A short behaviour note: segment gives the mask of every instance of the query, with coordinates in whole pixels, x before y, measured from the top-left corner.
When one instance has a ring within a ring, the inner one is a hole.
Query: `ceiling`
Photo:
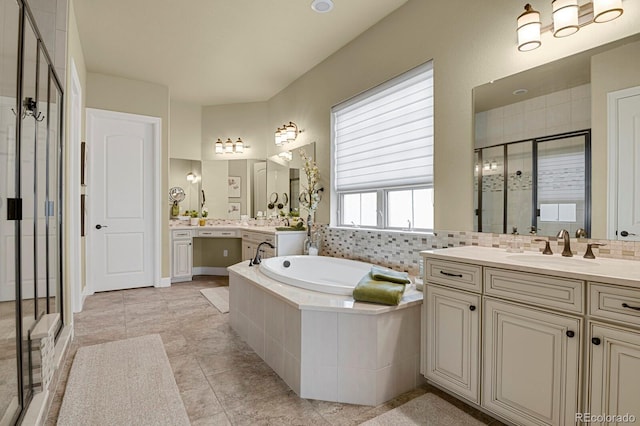
[[[169,87],[172,99],[203,105],[214,105],[263,101],[268,100],[299,77],[407,1],[403,0],[334,0],[335,6],[331,12],[322,14],[314,12],[310,6],[312,0],[111,0],[107,1],[75,0],[75,9],[87,70],[165,85]]]

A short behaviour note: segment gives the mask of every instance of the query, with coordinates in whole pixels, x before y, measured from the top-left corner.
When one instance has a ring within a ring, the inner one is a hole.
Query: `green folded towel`
[[[409,278],[407,273],[403,272],[399,272],[384,268],[376,266],[372,266],[371,271],[371,275],[374,280],[383,281],[387,281],[395,283],[404,284],[410,284],[411,282]]]
[[[353,297],[356,301],[376,303],[387,305],[398,305],[402,298],[405,288],[405,284],[386,281],[376,280],[371,272],[360,280],[353,292]]]
[[[276,230],[279,231],[301,231],[305,230],[303,226],[303,228],[291,227],[291,226],[289,227],[276,227]]]

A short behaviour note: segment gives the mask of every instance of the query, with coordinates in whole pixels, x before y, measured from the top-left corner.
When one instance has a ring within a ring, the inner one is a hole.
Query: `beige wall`
[[[170,107],[169,158],[175,158],[197,160],[201,160],[202,156],[202,106],[170,100]]]
[[[614,23],[589,25],[570,38],[555,39],[548,32],[543,35],[541,48],[524,54],[516,49],[515,21],[523,6],[510,0],[498,0],[490,2],[472,2],[461,0],[430,2],[423,0],[409,0],[407,4],[378,23],[304,75],[269,101],[268,130],[272,132],[284,122],[294,121],[306,131],[299,136],[295,147],[314,141],[324,187],[329,188],[330,166],[330,107],[430,59],[434,59],[435,97],[435,220],[437,229],[472,230],[473,192],[472,188],[473,142],[472,90],[475,86],[636,33],[640,19],[640,2],[624,2],[625,14]],[[329,202],[322,201],[316,220],[329,222]],[[550,23],[551,18],[550,5],[535,5],[541,8],[544,24]],[[268,143],[269,155],[278,152],[273,143]],[[603,142],[594,138],[594,144]]]
[[[237,238],[230,239],[222,238],[193,238],[193,267],[227,267],[242,261],[242,247],[241,240]],[[224,256],[224,250],[227,250],[227,257]]]
[[[593,56],[591,61],[592,113],[592,137],[593,141],[592,152],[592,235],[607,236],[607,188],[608,170],[607,147],[607,93],[640,85],[640,42],[636,42]]]
[[[161,167],[162,182],[160,186],[162,196],[168,193],[169,125],[169,105],[170,99],[168,87],[152,83],[95,73],[87,73],[86,107],[157,117],[161,117],[162,122]],[[162,252],[162,277],[169,277],[170,273],[169,268],[169,208],[162,209],[161,220],[162,234],[161,238]]]
[[[65,98],[66,105],[65,112],[65,139],[64,144],[67,148],[70,142],[69,129],[70,129],[71,105],[69,101],[69,91],[71,87],[71,66],[72,60],[75,65],[82,91],[82,107],[83,111],[86,103],[86,82],[87,74],[83,51],[78,31],[74,7],[74,0],[69,1],[68,16],[68,32],[67,43],[68,61],[65,78],[67,79],[66,85]],[[70,282],[68,275],[65,275],[64,280],[65,285],[64,292],[64,316],[66,324],[70,323],[71,317],[72,304]],[[85,240],[83,237],[80,248],[81,260],[81,285],[83,289],[86,285],[85,278]],[[65,254],[64,259],[65,264],[64,273],[68,274],[70,265],[78,261]],[[65,164],[70,164],[78,161],[78,159],[70,158],[70,149],[65,149]],[[65,167],[65,187],[69,189],[69,167]],[[69,223],[69,216],[65,214],[65,229],[69,229],[72,226],[80,226],[76,224]],[[85,117],[82,113],[82,124],[81,135],[85,135]],[[69,241],[65,237],[65,249],[68,253],[69,245]]]
[[[256,103],[236,104],[217,106],[207,106],[202,108],[202,160],[254,159],[264,159],[267,155],[266,150],[269,134],[269,127],[267,123],[267,102],[257,102]],[[242,139],[245,145],[244,154],[214,154],[214,143],[219,138],[224,142],[228,138],[235,142],[238,138]],[[273,139],[273,131],[270,138]]]

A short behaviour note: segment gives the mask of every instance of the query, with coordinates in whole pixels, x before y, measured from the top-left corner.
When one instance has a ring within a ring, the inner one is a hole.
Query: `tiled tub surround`
[[[419,385],[424,380],[420,374],[420,318],[422,294],[411,285],[408,289],[400,306],[394,307],[354,302],[350,296],[337,296],[291,287],[264,276],[257,268],[242,263],[230,267],[230,322],[232,327],[271,368],[302,398],[367,405],[377,405]]]
[[[432,234],[341,228],[333,228],[322,224],[321,231],[323,236],[322,255],[358,260],[391,268],[400,271],[405,271],[412,275],[418,275],[419,267],[420,251],[463,246],[474,246],[506,249],[514,239],[514,235],[459,231],[437,230]],[[587,242],[603,242],[605,246],[592,249],[596,257],[632,260],[640,260],[640,242],[628,242],[600,239],[579,239],[571,238],[571,246],[574,256],[580,257],[586,252]],[[550,240],[553,253],[562,253],[563,241],[555,237],[532,236],[527,234],[517,236],[526,252],[541,252],[545,243],[534,242],[533,239],[544,238]]]

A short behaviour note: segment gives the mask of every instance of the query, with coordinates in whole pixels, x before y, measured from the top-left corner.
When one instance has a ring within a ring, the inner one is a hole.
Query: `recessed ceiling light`
[[[517,89],[512,92],[512,94],[517,96],[518,95],[522,95],[528,93],[528,90],[523,88],[519,89]]]
[[[311,4],[311,8],[315,11],[319,13],[326,13],[332,10],[334,5],[332,0],[313,0]]]

